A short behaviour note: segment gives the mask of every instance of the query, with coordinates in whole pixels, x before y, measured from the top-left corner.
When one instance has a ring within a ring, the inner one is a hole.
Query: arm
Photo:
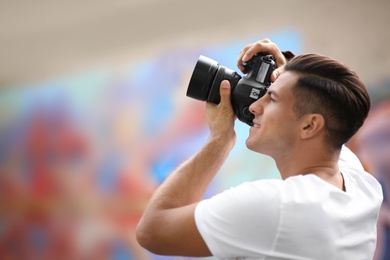
[[[195,223],[194,216],[194,212],[197,204],[201,199],[208,186],[222,165],[235,143],[236,138],[234,130],[234,115],[230,101],[230,87],[228,81],[223,81],[220,88],[221,97],[221,101],[219,105],[215,105],[210,103],[206,103],[206,116],[210,130],[210,137],[206,144],[191,158],[172,173],[166,180],[156,191],[148,205],[136,231],[137,239],[142,246],[154,253],[161,254],[196,256],[210,256],[211,254],[205,243],[200,235]]]

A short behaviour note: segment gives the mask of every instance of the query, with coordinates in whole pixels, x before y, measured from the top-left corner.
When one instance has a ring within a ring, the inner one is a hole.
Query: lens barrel
[[[188,86],[186,96],[203,101],[206,101],[209,95],[211,87],[219,66],[218,62],[214,61],[214,60],[207,57],[201,55],[198,60],[195,67]]]

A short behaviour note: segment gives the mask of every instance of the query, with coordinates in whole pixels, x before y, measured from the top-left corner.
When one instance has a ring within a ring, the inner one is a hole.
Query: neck
[[[324,146],[316,145],[308,147],[302,144],[300,145],[286,150],[276,156],[272,156],[274,159],[281,175],[282,179],[285,179],[292,176],[309,174],[313,174],[331,183],[335,182],[336,179],[342,178],[338,168],[339,153],[323,152],[327,151]]]

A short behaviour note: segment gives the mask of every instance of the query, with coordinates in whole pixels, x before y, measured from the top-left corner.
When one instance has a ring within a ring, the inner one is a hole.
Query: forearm
[[[234,141],[225,140],[222,138],[213,138],[208,140],[206,144],[193,156],[176,169],[155,192],[148,206],[147,211],[161,210],[179,207],[191,204],[200,200],[205,192],[210,183],[217,173],[234,145]]]

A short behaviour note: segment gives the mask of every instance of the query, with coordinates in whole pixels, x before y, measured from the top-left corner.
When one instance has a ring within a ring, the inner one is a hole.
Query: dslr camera
[[[219,63],[210,58],[201,55],[196,64],[188,86],[186,96],[203,101],[208,101],[217,104],[220,102],[220,85],[223,80],[229,80],[231,87],[231,101],[233,109],[239,120],[253,127],[253,121],[254,116],[249,110],[249,106],[264,95],[271,84],[270,77],[272,71],[276,68],[276,64],[272,55],[266,55],[256,54],[248,61],[242,63],[248,73],[243,77],[236,72],[226,67],[218,65]]]

